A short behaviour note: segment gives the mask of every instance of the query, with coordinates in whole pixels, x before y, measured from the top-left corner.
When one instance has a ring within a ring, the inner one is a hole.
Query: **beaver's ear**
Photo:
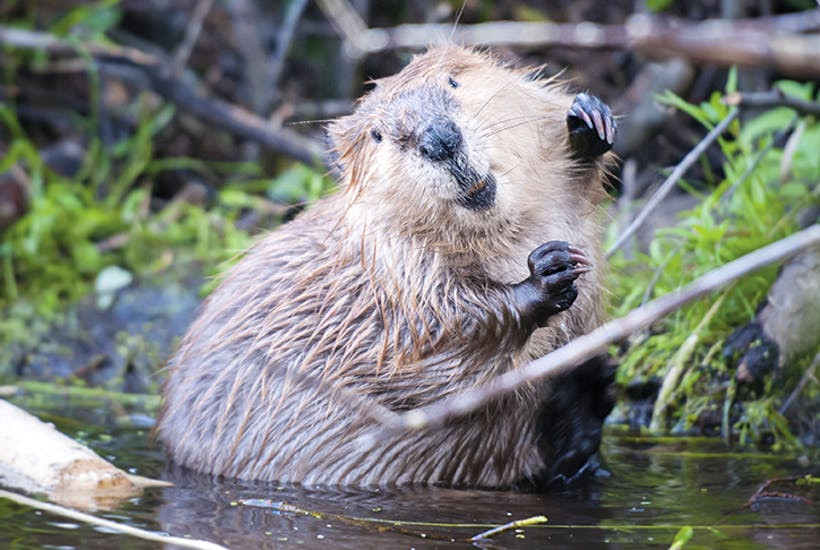
[[[327,138],[329,143],[328,154],[328,163],[339,181],[343,183],[344,175],[355,180],[361,169],[362,160],[365,155],[366,143],[369,136],[366,122],[367,118],[358,111],[352,114],[338,119],[329,125],[327,129]]]
[[[357,140],[363,129],[360,126],[360,117],[356,117],[355,114],[351,115],[345,116],[335,120],[328,126],[326,131],[327,151],[327,157],[328,165],[334,173],[337,179],[341,177],[345,169],[345,157],[349,156],[351,143]]]

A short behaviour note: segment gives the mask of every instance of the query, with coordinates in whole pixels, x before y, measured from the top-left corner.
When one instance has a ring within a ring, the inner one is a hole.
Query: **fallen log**
[[[170,483],[126,473],[100,457],[90,449],[59,432],[53,425],[45,423],[5,400],[0,401],[0,485],[20,489],[29,493],[44,493],[52,501],[71,507],[90,510],[113,507],[123,499],[139,494],[143,488],[153,486],[170,486]]]

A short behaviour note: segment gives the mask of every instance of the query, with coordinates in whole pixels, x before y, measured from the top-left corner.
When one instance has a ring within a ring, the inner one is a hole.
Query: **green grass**
[[[637,253],[630,257],[621,251],[612,258],[609,284],[615,297],[612,315],[621,316],[646,299],[661,296],[679,288],[716,267],[798,230],[797,216],[812,204],[818,204],[820,173],[820,125],[811,117],[798,117],[792,109],[775,108],[743,122],[735,121],[719,142],[724,158],[721,177],[706,169],[705,181],[680,183],[701,201],[695,208],[681,213],[675,226],[657,231],[647,253]],[[714,297],[693,303],[667,317],[620,355],[617,382],[622,388],[636,381],[663,378],[684,341],[692,334],[716,299],[726,295],[716,314],[701,332],[694,351],[685,360],[686,369],[673,395],[669,425],[685,432],[707,414],[722,416],[724,405],[733,406],[731,429],[742,441],[759,442],[766,435],[775,435],[775,446],[793,447],[799,444],[777,409],[786,395],[779,395],[768,380],[766,397],[744,401],[732,400],[732,374],[720,352],[731,331],[751,319],[777,273],[776,265],[748,275]],[[729,109],[719,101],[722,94],[715,92],[708,102],[693,106],[668,92],[659,99],[688,113],[710,129],[726,115]],[[772,143],[775,133],[789,127],[801,127],[802,134],[788,160],[792,168],[781,181],[781,166],[787,153]],[[781,90],[805,99],[812,99],[815,93],[809,85],[781,81]],[[800,362],[778,375],[783,382],[780,391],[790,391],[804,365]],[[730,78],[728,91],[733,91],[734,79]],[[807,390],[817,394],[817,384]]]

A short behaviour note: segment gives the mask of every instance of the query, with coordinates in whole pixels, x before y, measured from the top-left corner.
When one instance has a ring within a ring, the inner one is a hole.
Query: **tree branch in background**
[[[140,71],[151,89],[166,100],[176,104],[180,109],[194,115],[216,127],[224,129],[242,138],[257,142],[271,150],[311,165],[321,165],[323,149],[318,142],[286,128],[274,128],[265,120],[243,108],[216,98],[205,96],[172,74],[168,60],[141,51],[134,48],[94,44],[83,44],[83,50],[100,62],[130,66]],[[78,46],[48,33],[24,30],[0,26],[0,44],[15,48],[40,49],[56,54],[74,55],[78,53]]]
[[[714,19],[694,23],[678,19],[641,14],[630,16],[625,24],[526,22],[490,22],[471,25],[459,25],[454,32],[451,24],[410,24],[387,28],[368,28],[346,0],[319,0],[320,7],[343,37],[351,56],[361,56],[386,50],[405,48],[422,49],[435,42],[451,41],[465,45],[561,46],[579,48],[609,48],[632,49],[653,58],[682,57],[701,62],[723,65],[745,65],[773,68],[790,75],[812,77],[820,76],[820,36],[797,34],[820,30],[820,9],[775,16],[750,19]]]
[[[285,60],[294,37],[296,27],[307,4],[307,0],[293,0],[289,2],[284,14],[282,23],[277,35],[276,46],[272,56],[269,71],[272,85],[275,88],[278,83],[284,68]]]
[[[180,77],[183,72],[201,31],[203,23],[213,5],[214,0],[199,0],[192,14],[190,22],[186,27],[185,34],[174,55],[171,71],[175,77]]]
[[[784,94],[778,87],[771,90],[762,92],[738,92],[727,95],[722,101],[726,104],[739,107],[766,109],[781,106],[788,107],[793,109],[802,114],[814,115],[816,116],[820,115],[820,103],[816,102],[808,101]]]
[[[384,29],[370,29],[354,8],[347,0],[317,0],[318,5],[338,33],[343,37],[347,52],[352,57],[361,57],[366,54],[387,49],[385,42],[376,38],[382,36]],[[438,25],[418,25],[422,27],[438,27]],[[426,43],[421,48],[429,44],[430,36],[436,35],[428,35]]]
[[[459,394],[401,414],[397,420],[390,417],[383,420],[386,429],[415,431],[443,425],[448,419],[469,414],[490,401],[536,380],[561,373],[605,351],[609,345],[623,340],[635,331],[645,328],[669,313],[755,270],[783,259],[803,249],[820,244],[820,225],[815,225],[743,256],[703,275],[685,287],[635,309],[625,316],[608,322],[589,333],[573,340],[562,347],[522,367],[498,376],[475,388]]]

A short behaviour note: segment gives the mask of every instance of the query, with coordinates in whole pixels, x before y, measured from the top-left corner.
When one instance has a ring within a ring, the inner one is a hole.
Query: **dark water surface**
[[[106,408],[68,405],[55,408],[22,403],[25,408],[58,426],[122,468],[132,472],[174,481],[172,488],[150,490],[115,509],[95,515],[142,528],[213,541],[231,548],[556,548],[575,546],[582,548],[668,548],[681,526],[693,526],[694,536],[686,548],[820,548],[820,487],[801,488],[789,483],[778,484],[770,490],[800,494],[811,502],[774,494],[750,508],[744,505],[764,481],[776,477],[818,472],[816,466],[796,458],[726,449],[719,441],[702,439],[653,439],[628,436],[609,430],[602,451],[609,473],[572,490],[547,494],[416,488],[375,491],[345,490],[315,490],[266,484],[229,481],[198,475],[168,465],[160,448],[148,440],[147,419],[110,404]],[[0,548],[158,548],[158,544],[116,534],[0,500]],[[547,524],[505,532],[479,544],[465,540],[494,526],[537,515],[547,516]],[[280,502],[312,512],[281,511]]]

